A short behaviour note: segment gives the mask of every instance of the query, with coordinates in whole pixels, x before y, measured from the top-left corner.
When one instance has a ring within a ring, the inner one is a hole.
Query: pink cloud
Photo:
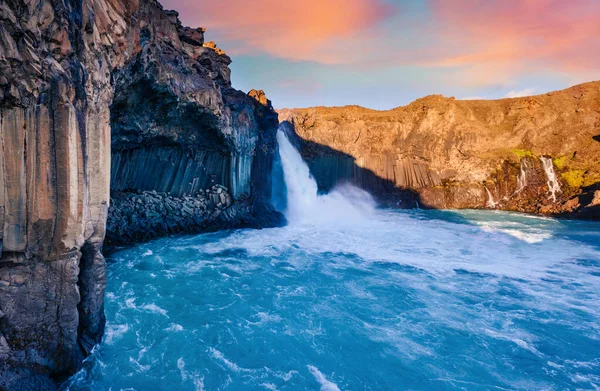
[[[378,68],[409,65],[421,67],[432,81],[474,87],[486,85],[508,85],[525,73],[547,72],[562,73],[577,82],[600,77],[600,0],[426,0],[430,13],[409,14],[410,7],[390,6],[390,0],[208,0],[202,1],[162,0],[166,8],[178,9],[184,23],[208,28],[207,39],[214,40],[231,55],[250,54],[264,54],[296,61],[310,61],[326,64],[351,64],[355,70],[368,71]]]
[[[461,66],[470,68],[471,79],[477,84],[509,77],[516,73],[526,70],[550,70],[568,73],[584,73],[597,74],[600,64],[600,1],[596,0],[440,0],[431,0],[434,17],[440,27],[439,45],[446,50],[431,62],[437,66]]]
[[[163,0],[164,7],[177,9],[185,23],[193,25],[201,25],[208,29],[208,37],[213,31],[215,39],[232,54],[263,52],[267,54],[293,60],[304,60],[325,63],[348,62],[348,57],[342,50],[336,50],[336,42],[350,42],[358,37],[361,31],[367,30],[391,14],[393,9],[380,0],[227,0],[192,2],[184,2],[176,0]]]

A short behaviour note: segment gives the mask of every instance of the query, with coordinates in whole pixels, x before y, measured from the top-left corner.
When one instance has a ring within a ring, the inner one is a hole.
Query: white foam
[[[136,360],[132,357],[129,357],[129,362],[135,367],[137,372],[143,373],[148,372],[151,368],[151,366],[149,365],[143,365],[141,364]]]
[[[528,232],[523,230],[506,228],[499,228],[487,225],[488,224],[481,224],[483,229],[489,232],[501,232],[511,236],[520,240],[527,243],[532,244],[540,243],[552,237],[551,233],[543,232]]]
[[[165,329],[165,331],[170,332],[180,332],[184,330],[183,326],[182,326],[178,324],[172,323],[169,327]]]
[[[149,303],[151,304],[147,304],[140,307],[140,309],[143,309],[153,313],[162,315],[168,318],[167,311],[165,310],[153,303]]]
[[[303,224],[307,223],[323,225],[328,224],[338,225],[350,223],[354,224],[372,217],[376,205],[370,194],[358,188],[348,185],[340,186],[325,195],[318,195],[318,188],[315,179],[311,176],[309,168],[297,150],[292,145],[283,131],[279,130],[277,136],[287,190],[287,207],[285,214],[289,224]]]
[[[524,340],[522,336],[508,335],[492,330],[486,328],[485,333],[492,337],[496,339],[503,340],[511,342],[524,349],[538,356],[543,356],[543,354],[536,349],[533,344]]]
[[[282,321],[281,317],[277,315],[272,315],[264,312],[260,312],[253,316],[259,319],[255,322],[248,321],[249,324],[257,326],[262,326],[268,323],[278,323]]]
[[[220,351],[211,347],[210,349],[209,347],[209,352],[211,356],[223,364],[232,371],[235,372],[252,372],[252,370],[244,368],[239,367],[238,365],[231,361],[226,358],[225,358],[224,354]]]
[[[319,369],[311,365],[307,365],[307,367],[312,374],[320,385],[321,385],[320,390],[323,391],[340,391],[339,387],[334,383],[328,380],[323,373],[319,371]]]
[[[183,381],[192,380],[196,391],[204,391],[204,377],[199,375],[194,372],[190,372],[186,371],[185,366],[185,362],[183,358],[179,358],[177,362],[177,366],[180,371],[180,374]]]
[[[110,323],[106,325],[105,338],[105,344],[111,345],[123,337],[126,332],[129,331],[129,324],[114,324]]]

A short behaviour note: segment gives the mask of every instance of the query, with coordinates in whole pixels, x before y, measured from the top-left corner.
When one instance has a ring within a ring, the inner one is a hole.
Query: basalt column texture
[[[247,95],[230,87],[230,58],[213,44],[205,44],[202,30],[190,30],[180,26],[175,13],[170,12],[157,32],[143,27],[140,38],[142,49],[126,66],[114,73],[115,95],[111,109],[112,141],[111,204],[109,211],[107,241],[113,245],[133,243],[170,233],[189,232],[237,226],[261,226],[269,216],[270,174],[273,154],[277,148],[275,134],[277,115],[262,91],[252,91]]]
[[[301,150],[321,188],[326,190],[341,182],[351,182],[372,192],[380,198],[391,200],[390,204],[406,207],[420,206],[435,208],[485,208],[582,218],[600,218],[600,82],[591,82],[560,91],[529,97],[493,101],[477,100],[469,101],[430,95],[405,106],[386,111],[375,111],[356,106],[281,110],[279,118],[292,123],[300,140]],[[394,186],[375,187],[374,177]],[[397,189],[413,191],[409,197]]]
[[[257,211],[267,208],[277,118],[263,94],[255,90],[250,96],[232,89],[229,80],[229,58],[212,43],[204,43],[204,30],[181,27],[176,13],[165,11],[155,0],[0,0],[0,390],[39,390],[55,388],[53,382],[73,373],[101,337],[104,327],[103,300],[105,284],[105,261],[101,253],[109,210],[112,161],[115,204],[138,204],[141,197],[158,199],[156,208],[172,208],[177,218],[169,220],[164,215],[147,217],[165,229],[141,234],[134,215],[143,215],[138,208],[125,207],[118,210],[119,219],[134,225],[131,229],[121,224],[114,225],[130,235],[125,240],[150,237],[189,228],[189,212],[196,213],[196,229],[209,223],[258,225]]]

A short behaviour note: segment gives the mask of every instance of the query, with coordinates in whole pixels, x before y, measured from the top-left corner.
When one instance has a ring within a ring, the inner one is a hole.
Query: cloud
[[[299,93],[315,93],[321,90],[324,86],[320,83],[315,81],[303,80],[281,80],[276,84],[279,89],[284,90],[288,90],[293,91]]]
[[[207,27],[207,39],[214,40],[233,57],[246,54],[264,56],[266,62],[274,57],[290,61],[303,61],[329,65],[342,65],[362,74],[406,67],[419,68],[425,82],[468,88],[478,95],[477,89],[482,87],[505,90],[516,85],[515,81],[525,75],[549,74],[575,83],[600,77],[600,0],[425,0],[419,3],[408,0],[191,0],[161,0],[166,8],[176,8],[185,24]],[[320,72],[336,72],[336,68],[320,68]]]
[[[517,98],[521,97],[532,96],[534,93],[534,89],[530,88],[527,88],[522,90],[516,91],[512,91],[508,92],[505,96],[505,98]]]
[[[442,55],[433,62],[436,66],[468,68],[474,82],[480,84],[486,82],[502,82],[518,73],[529,71],[547,70],[568,73],[581,73],[597,74],[600,67],[600,24],[600,0],[486,0],[430,0],[434,17],[440,28],[438,45],[445,47],[444,51],[437,50]]]
[[[368,30],[393,13],[394,9],[381,0],[228,0],[189,2],[174,0],[163,0],[165,7],[177,9],[185,24],[200,25],[208,29],[208,35],[214,34],[215,40],[231,54],[241,54],[261,52],[273,56],[294,60],[312,61],[322,63],[343,63],[349,61],[348,55],[353,56],[350,51],[338,50],[339,46],[350,43]]]

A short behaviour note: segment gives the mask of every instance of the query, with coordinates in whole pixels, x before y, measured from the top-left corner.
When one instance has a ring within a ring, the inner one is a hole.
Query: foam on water
[[[377,210],[367,193],[347,186],[321,196],[307,166],[282,132],[277,133],[288,194],[288,227],[258,230],[238,230],[159,240],[110,255],[106,301],[107,331],[103,341],[87,359],[82,370],[65,383],[62,390],[255,390],[362,390],[599,389],[600,378],[600,224],[564,221],[493,211],[409,211]]]
[[[321,386],[320,389],[322,391],[340,391],[339,387],[334,383],[333,383],[326,378],[324,374],[320,372],[317,368],[311,365],[306,366]]]
[[[243,230],[161,240],[115,253],[110,260],[106,306],[107,332],[103,342],[65,389],[172,389],[176,390],[219,389],[375,389],[592,389],[600,384],[600,229],[598,224],[555,220],[501,212],[479,211],[448,212],[375,210],[371,219],[358,224],[324,225],[308,222],[275,229]]]
[[[288,138],[282,130],[278,130],[277,135],[279,146],[279,151],[282,163],[287,191],[287,207],[285,214],[287,219],[290,224],[312,223],[317,224],[331,224],[350,223],[355,224],[372,216],[376,206],[374,200],[367,192],[349,185],[339,187],[325,195],[319,195],[317,183],[311,174],[308,166],[299,153],[290,142]]]

